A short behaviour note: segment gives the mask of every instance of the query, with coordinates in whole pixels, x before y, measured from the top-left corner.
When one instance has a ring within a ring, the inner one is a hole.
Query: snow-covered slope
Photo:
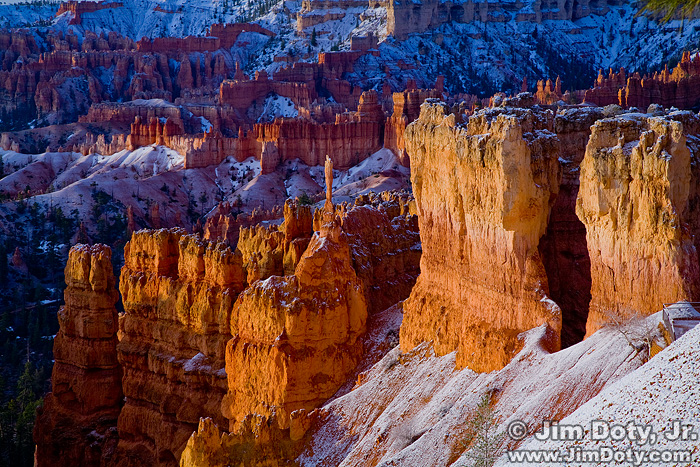
[[[0,27],[5,28],[11,28],[37,26],[44,26],[50,24],[60,5],[60,1],[52,1],[2,0],[0,3]]]
[[[543,328],[536,328],[523,335],[525,342],[523,350],[503,370],[480,375],[468,369],[455,370],[455,353],[436,358],[425,343],[403,356],[397,346],[368,371],[360,375],[358,385],[350,392],[332,401],[318,411],[320,428],[313,432],[308,449],[297,459],[304,467],[333,465],[346,466],[468,466],[468,433],[471,419],[482,396],[487,393],[491,394],[499,431],[505,431],[511,422],[523,421],[531,427],[538,426],[544,420],[559,419],[571,413],[603,389],[631,373],[641,365],[643,360],[619,332],[605,328],[583,342],[551,355],[538,345],[545,332]],[[387,325],[379,335],[389,336],[396,332],[399,320],[386,320]],[[519,443],[512,439],[507,445],[514,447]]]
[[[560,425],[579,426],[585,428],[582,439],[567,441],[529,439],[518,451],[545,451],[567,455],[572,450],[581,454],[585,451],[606,453],[605,448],[644,457],[633,457],[633,461],[617,462],[613,465],[635,465],[654,466],[658,465],[693,466],[700,465],[700,413],[698,401],[700,397],[700,327],[696,327],[658,354],[642,367],[611,385],[570,415],[561,420]],[[611,461],[581,462],[574,459],[557,462],[547,461],[548,466],[574,467],[610,465]],[[603,438],[607,423],[625,426],[624,435],[621,439],[611,437]],[[650,460],[649,456],[655,451],[670,456],[674,450],[677,456],[690,453],[687,460],[677,457],[670,461]],[[651,430],[643,435],[634,434],[635,440],[628,434],[627,427],[630,423]],[[505,455],[497,465],[541,465],[541,462],[516,462]],[[677,437],[676,432],[681,425],[691,427],[686,436]]]
[[[315,196],[323,190],[324,176],[322,167],[309,167],[297,159],[285,162],[273,173],[261,174],[260,162],[251,157],[238,163],[231,155],[217,166],[195,169],[184,169],[184,158],[174,150],[163,146],[150,145],[132,151],[124,150],[109,156],[95,154],[63,153],[23,154],[11,151],[0,150],[5,175],[0,181],[0,194],[14,198],[29,196],[28,202],[61,208],[66,213],[75,212],[84,219],[91,214],[95,192],[102,191],[126,206],[132,206],[136,217],[146,217],[149,209],[155,203],[160,204],[160,217],[173,221],[177,215],[185,226],[206,214],[220,201],[241,202],[243,211],[282,205],[286,199],[304,195]],[[346,172],[336,171],[335,189],[337,201],[349,200],[362,193],[409,188],[408,169],[400,167],[391,151],[381,150],[362,163]],[[13,203],[7,203],[3,208],[11,208]]]
[[[334,7],[332,1],[320,8],[317,1],[310,11],[300,0],[281,1],[271,0],[123,0],[123,6],[82,14],[82,24],[67,26],[72,16],[68,13],[54,20],[55,27],[65,30],[69,28],[80,34],[86,30],[101,32],[115,31],[133,38],[168,36],[203,35],[212,23],[254,21],[276,33],[276,37],[256,46],[246,68],[248,72],[263,68],[273,72],[286,65],[285,61],[274,61],[275,56],[286,55],[301,61],[315,61],[319,52],[350,49],[351,37],[373,34],[380,39],[380,56],[367,55],[361,59],[347,79],[365,88],[379,88],[387,81],[396,89],[402,89],[411,78],[421,87],[431,86],[439,74],[445,75],[447,88],[453,93],[466,92],[487,96],[499,91],[519,91],[523,77],[527,77],[532,90],[537,79],[561,76],[564,90],[586,88],[591,85],[598,69],[611,67],[643,72],[660,68],[667,62],[679,59],[683,50],[696,50],[700,41],[700,20],[675,21],[662,25],[637,14],[635,3],[627,0],[608,7],[604,15],[591,15],[575,20],[545,20],[540,23],[515,20],[461,23],[449,22],[401,41],[387,35],[387,9],[379,4],[346,8]],[[7,18],[22,17],[11,22],[26,24],[40,19],[53,20],[54,11],[43,3],[34,3],[29,6],[0,6],[0,10],[7,9]],[[313,24],[297,32],[297,14],[315,17]],[[532,7],[533,1],[527,0],[522,8]]]
[[[189,35],[204,35],[213,23],[247,22],[267,13],[279,2],[271,0],[248,1],[244,0],[119,0],[124,6],[85,13],[81,17],[81,26],[75,29],[85,29],[100,32],[116,31],[137,40],[143,37],[183,37]],[[67,23],[71,18],[66,14],[56,20],[60,23]]]

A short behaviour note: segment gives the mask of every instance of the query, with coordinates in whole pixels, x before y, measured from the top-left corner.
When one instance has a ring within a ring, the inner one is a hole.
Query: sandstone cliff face
[[[377,313],[408,297],[420,272],[419,268],[421,253],[420,237],[418,231],[418,219],[415,213],[415,202],[409,195],[385,192],[377,195],[373,193],[358,197],[355,201],[355,206],[344,206],[339,214],[344,232],[348,235],[354,268],[359,279],[363,282],[367,304],[371,313]],[[317,215],[316,224],[320,221]]]
[[[699,274],[697,252],[689,229],[696,224],[689,214],[696,192],[690,166],[697,165],[688,146],[683,124],[672,117],[656,118],[631,116],[600,120],[594,125],[581,168],[581,184],[576,207],[577,215],[586,226],[588,247],[590,253],[592,282],[590,311],[587,327],[587,336],[612,320],[611,316],[623,317],[633,312],[649,315],[661,309],[663,304],[683,299],[697,300]],[[697,124],[697,117],[689,118]]]
[[[352,377],[364,348],[359,340],[365,331],[368,314],[405,298],[416,280],[420,251],[415,204],[407,193],[386,193],[359,197],[355,205],[327,206],[314,217],[312,207],[289,200],[281,211],[285,221],[279,226],[243,228],[236,249],[215,240],[205,241],[180,229],[136,231],[125,248],[119,288],[125,312],[117,319],[115,308],[116,294],[108,252],[99,247],[75,249],[67,266],[66,308],[57,340],[53,395],[49,397],[36,432],[41,465],[63,465],[59,455],[71,462],[113,466],[151,465],[176,466],[189,439],[202,417],[232,432],[219,439],[234,459],[242,459],[252,444],[261,459],[290,459],[293,448],[311,423],[306,413],[331,397]],[[98,310],[102,314],[98,324],[112,326],[110,335],[98,327],[84,326]],[[59,433],[63,426],[83,426],[88,432],[69,430]],[[94,388],[109,379],[112,391]],[[100,435],[96,441],[85,434],[92,430]],[[72,441],[65,446],[55,441]]]
[[[413,187],[416,198],[423,252],[419,279],[404,307],[404,321],[401,328],[401,349],[407,351],[424,341],[433,341],[433,347],[439,356],[457,350],[457,367],[467,366],[478,371],[488,371],[503,367],[521,346],[516,334],[544,323],[551,329],[549,348],[558,349],[561,324],[561,310],[548,296],[547,278],[538,250],[539,239],[545,232],[551,204],[559,191],[560,170],[557,159],[560,144],[553,133],[553,116],[550,112],[514,111],[509,115],[487,110],[472,117],[466,125],[456,125],[455,115],[445,116],[447,106],[428,100],[422,107],[420,118],[407,128],[405,138],[411,162]]]
[[[93,246],[77,245],[71,249],[65,271],[66,285],[65,304],[59,312],[60,329],[54,341],[55,363],[52,374],[52,391],[46,398],[35,424],[36,457],[38,466],[102,465],[113,453],[117,440],[115,425],[122,401],[121,370],[117,361],[117,314],[114,307],[117,297],[109,247],[99,244]]]
[[[123,385],[126,402],[119,417],[118,428],[120,438],[117,455],[117,465],[175,465],[191,433],[196,427],[200,417],[209,416],[223,424],[220,408],[221,401],[226,391],[226,375],[223,369],[225,344],[231,338],[228,323],[236,296],[245,286],[245,277],[240,255],[219,244],[204,242],[180,229],[136,232],[125,248],[125,264],[121,273],[120,287],[125,311],[119,322],[120,341],[118,346],[119,360],[124,372]]]
[[[335,393],[356,365],[360,348],[354,344],[365,329],[367,308],[361,284],[352,267],[349,245],[337,221],[313,236],[293,275],[281,277],[275,276],[256,282],[240,296],[234,307],[231,319],[231,334],[235,337],[227,344],[226,363],[229,391],[222,405],[223,414],[231,420],[230,430],[237,428],[249,414],[256,414],[275,419],[281,429],[289,428],[291,413],[297,410],[314,408]]]

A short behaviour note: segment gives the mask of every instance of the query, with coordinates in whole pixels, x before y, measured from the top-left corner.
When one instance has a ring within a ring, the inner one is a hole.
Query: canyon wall
[[[364,334],[368,315],[405,298],[415,282],[420,255],[420,244],[410,196],[403,192],[359,197],[357,205],[328,205],[314,216],[313,207],[289,201],[275,213],[285,216],[282,225],[245,227],[233,248],[214,238],[208,242],[181,229],[136,231],[125,247],[119,287],[125,312],[118,317],[114,305],[117,297],[108,247],[74,247],[67,268],[66,306],[60,314],[61,331],[56,339],[53,392],[46,400],[36,430],[38,465],[176,466],[189,439],[204,416],[220,427],[229,427],[231,450],[241,456],[253,443],[267,458],[289,458],[285,450],[302,436],[308,421],[305,414],[331,397],[353,374],[364,349],[359,339]]]
[[[457,123],[455,114],[447,115],[447,105],[429,100],[422,106],[420,118],[407,128],[405,136],[418,215],[423,252],[419,280],[404,305],[404,319],[401,329],[401,349],[407,351],[424,341],[432,341],[435,352],[441,355],[457,350],[457,367],[468,366],[477,371],[489,371],[503,367],[522,345],[516,335],[546,322],[550,329],[548,347],[557,350],[562,323],[561,310],[548,296],[547,278],[538,249],[540,237],[545,233],[551,206],[557,195],[561,176],[558,159],[561,144],[552,131],[554,117],[551,112],[511,109],[508,114],[497,110],[477,113],[464,125]]]
[[[222,405],[223,414],[230,419],[230,430],[235,431],[251,413],[273,420],[282,429],[289,428],[291,414],[297,410],[314,408],[334,394],[357,364],[362,347],[354,344],[365,330],[367,307],[362,286],[353,269],[349,246],[338,222],[332,222],[312,237],[292,276],[272,276],[263,281],[257,281],[241,295],[234,308],[231,320],[231,334],[235,336],[227,345],[226,367],[229,383],[229,391]]]
[[[114,305],[118,298],[112,269],[110,248],[100,244],[90,246],[78,244],[71,249],[65,271],[66,287],[64,295],[66,304],[58,312],[59,330],[54,341],[54,365],[52,373],[52,392],[47,395],[35,423],[34,435],[37,446],[36,453],[36,466],[101,465],[113,455],[117,442],[116,424],[123,398],[121,382],[122,372],[117,360],[117,313]]]
[[[524,21],[540,23],[545,20],[571,21],[592,15],[605,15],[609,10],[609,6],[622,4],[619,0],[608,0],[600,2],[593,2],[586,0],[578,2],[569,2],[562,0],[551,2],[478,2],[474,1],[458,2],[439,0],[433,0],[416,3],[406,0],[387,2],[387,32],[400,40],[406,39],[409,34],[422,32],[452,21],[467,23],[476,21],[485,22],[506,22],[514,19],[519,22]]]
[[[673,70],[669,70],[668,65],[660,72],[656,72],[651,75],[642,76],[637,72],[628,77],[624,69],[616,73],[610,70],[608,76],[604,76],[601,70],[593,88],[585,91],[585,101],[600,106],[616,104],[625,108],[636,107],[645,111],[650,104],[658,104],[665,108],[674,107],[681,109],[697,108],[700,104],[700,55],[696,54],[692,58],[690,52],[685,51],[682,56],[681,60]]]
[[[549,288],[549,296],[562,308],[562,327],[561,340],[563,348],[579,342],[584,338],[591,295],[591,274],[590,261],[586,238],[586,228],[576,215],[576,201],[579,190],[579,179],[580,167],[591,132],[591,126],[602,117],[601,109],[593,108],[586,109],[572,108],[557,113],[554,122],[554,130],[561,143],[560,148],[559,161],[562,168],[562,179],[558,195],[552,207],[546,232],[540,241],[540,252],[547,275]]]
[[[696,246],[697,174],[697,137],[686,135],[687,130],[698,131],[698,118],[688,112],[653,118],[640,114],[596,121],[581,165],[580,186],[576,208],[577,214],[586,227],[588,248],[590,253],[592,283],[590,311],[587,327],[587,336],[614,320],[623,320],[630,314],[650,315],[660,310],[663,304],[680,300],[699,300],[700,276]]]
[[[408,166],[409,159],[406,149],[404,135],[407,125],[417,119],[420,113],[420,105],[428,98],[440,98],[443,93],[436,89],[424,90],[412,89],[397,93],[393,93],[393,113],[386,123],[384,138],[384,146],[398,155],[399,159],[404,166]]]
[[[226,374],[224,370],[224,356],[226,343],[231,337],[228,324],[233,303],[246,284],[240,256],[222,245],[202,241],[180,229],[136,232],[124,250],[125,264],[121,271],[120,288],[125,313],[119,319],[120,338],[118,347],[119,361],[124,373],[122,383],[126,401],[119,416],[117,462],[126,465],[174,465],[201,416],[211,417],[219,423],[225,422],[220,410],[221,401],[226,391]]]

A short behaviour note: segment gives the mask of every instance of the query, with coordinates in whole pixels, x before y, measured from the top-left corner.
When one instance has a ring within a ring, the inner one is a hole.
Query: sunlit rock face
[[[207,416],[223,424],[220,406],[227,387],[224,360],[226,342],[231,338],[228,325],[233,304],[238,294],[246,285],[241,256],[222,244],[205,242],[181,229],[136,232],[125,248],[125,264],[121,272],[120,287],[125,313],[120,317],[118,355],[124,373],[122,384],[126,400],[118,421],[119,443],[117,454],[117,465],[132,465],[140,463],[151,465],[175,465],[192,431],[196,429],[200,417]]]
[[[687,137],[688,132],[698,129],[698,117],[688,113],[653,118],[639,115],[621,116],[596,122],[581,166],[580,187],[575,211],[586,227],[588,248],[590,253],[592,282],[590,312],[587,325],[588,336],[616,317],[623,317],[631,313],[650,315],[661,309],[664,303],[675,302],[682,299],[697,300],[699,276],[697,250],[692,236],[697,232],[697,142],[695,137]]]
[[[436,354],[441,355],[457,350],[457,367],[467,366],[478,371],[489,371],[503,367],[522,345],[516,335],[545,322],[550,328],[548,346],[554,350],[560,346],[561,310],[548,296],[547,277],[538,249],[539,241],[546,229],[551,206],[558,193],[561,175],[558,159],[561,144],[553,132],[553,112],[516,109],[479,112],[463,124],[457,124],[455,115],[447,115],[445,104],[428,101],[422,108],[420,118],[407,128],[405,136],[409,157],[423,250],[419,279],[404,307],[405,316],[401,331],[401,349],[407,351],[424,341],[432,341]]]

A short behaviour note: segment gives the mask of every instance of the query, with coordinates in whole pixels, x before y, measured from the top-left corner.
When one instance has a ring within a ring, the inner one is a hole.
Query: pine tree
[[[499,433],[494,409],[491,404],[491,393],[487,392],[482,397],[477,407],[476,412],[470,422],[470,427],[464,445],[468,450],[464,456],[471,461],[464,467],[492,467],[502,452],[502,445],[505,438],[505,432]]]
[[[677,16],[683,19],[690,18],[696,8],[700,7],[700,0],[646,0],[638,14],[647,13],[654,16],[661,15],[661,22],[667,22]]]

